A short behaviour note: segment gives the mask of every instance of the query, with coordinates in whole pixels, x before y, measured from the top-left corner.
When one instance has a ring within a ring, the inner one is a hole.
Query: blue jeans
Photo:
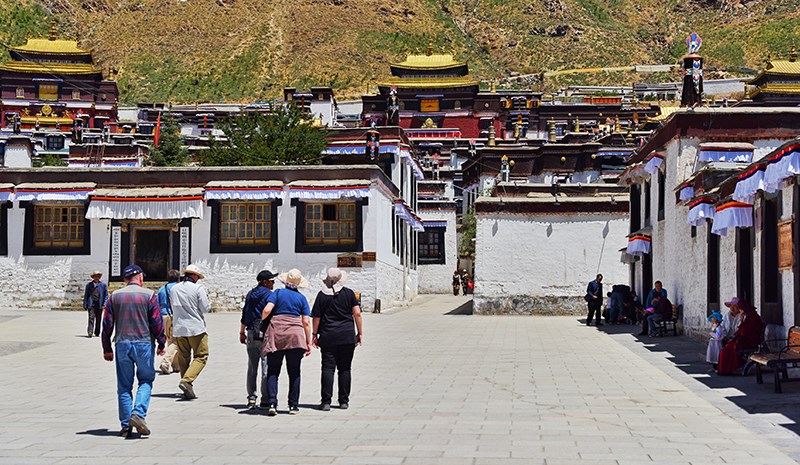
[[[146,342],[117,342],[115,358],[117,380],[118,410],[120,422],[123,428],[129,426],[128,421],[131,415],[135,414],[144,419],[149,406],[152,387],[155,376],[153,344]],[[138,382],[138,386],[136,394],[135,405],[133,405],[132,393],[134,378],[134,373]]]
[[[656,328],[656,322],[660,321],[662,319],[662,315],[660,314],[654,313],[656,314],[649,315],[647,318],[648,323],[649,327],[651,333],[655,333],[657,329]]]

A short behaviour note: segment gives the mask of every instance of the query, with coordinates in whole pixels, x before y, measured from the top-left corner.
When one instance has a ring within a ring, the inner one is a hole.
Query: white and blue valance
[[[787,150],[783,150],[774,155],[769,158],[764,174],[764,188],[765,192],[771,193],[778,190],[785,179],[792,177],[800,173],[800,150],[791,147]]]
[[[422,220],[424,227],[433,227],[446,228],[447,226],[447,221],[445,220]]]
[[[644,171],[651,175],[652,175],[658,171],[662,165],[664,160],[664,156],[657,153],[653,153],[648,159],[644,167]]]
[[[741,202],[731,201],[723,204],[717,207],[714,218],[711,231],[714,234],[726,236],[728,228],[743,227],[753,227],[753,205]]]
[[[404,163],[410,166],[417,180],[424,180],[424,174],[416,159],[412,156],[410,151],[406,147],[400,149],[400,156]]]
[[[370,189],[371,181],[367,180],[338,180],[334,181],[295,181],[288,184],[289,190],[289,197],[294,198],[308,200],[326,200],[349,199],[357,199],[370,197]]]
[[[732,196],[735,201],[746,203],[753,203],[758,190],[766,190],[765,177],[765,171],[768,166],[764,163],[760,163],[739,175],[734,192]]]
[[[694,188],[691,184],[687,186],[681,186],[679,193],[679,200],[682,202],[688,201],[694,198]]]
[[[651,238],[647,236],[638,234],[633,236],[628,239],[628,245],[626,251],[628,255],[635,256],[640,256],[644,254],[649,254],[651,251]]]
[[[15,196],[18,201],[85,201],[95,188],[95,183],[43,183],[39,184],[27,183],[16,185],[15,192]]]
[[[692,226],[698,227],[705,223],[709,219],[713,219],[715,216],[716,209],[714,200],[703,197],[696,200],[690,204],[689,210],[687,218],[687,223]]]
[[[203,188],[174,187],[154,187],[152,188],[118,188],[98,189],[92,193],[89,205],[86,212],[86,219],[126,219],[173,220],[187,218],[194,218],[203,219],[204,211]]]
[[[752,144],[746,143],[737,143],[712,142],[701,144],[699,149],[698,160],[705,163],[712,162],[727,162],[750,163],[752,159],[755,148]]]
[[[204,191],[205,200],[246,200],[250,201],[259,200],[269,200],[283,197],[283,181],[212,181],[206,184]]]
[[[395,200],[395,215],[399,217],[412,227],[415,231],[420,232],[424,232],[424,226],[422,222],[410,209],[402,200]]]
[[[328,146],[322,151],[322,155],[362,155],[366,156],[365,143],[363,144],[331,145]],[[379,149],[379,153],[384,154],[397,154],[401,151],[399,145],[390,143],[381,143]]]
[[[0,184],[0,202],[8,202],[13,201],[15,197],[14,190],[14,184]]]

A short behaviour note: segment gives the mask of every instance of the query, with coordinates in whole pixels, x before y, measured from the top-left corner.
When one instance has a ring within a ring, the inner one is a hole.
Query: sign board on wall
[[[341,268],[356,267],[362,267],[362,258],[361,254],[353,253],[347,253],[343,254],[339,254],[337,257],[337,267]]]
[[[375,262],[376,260],[376,252],[368,252],[364,251],[366,252],[362,252],[362,261],[365,262]]]
[[[189,265],[190,259],[190,254],[189,250],[190,246],[189,235],[189,227],[179,227],[179,242],[180,246],[179,257],[179,269],[183,270]]]
[[[792,269],[794,265],[793,246],[793,219],[778,222],[778,230],[779,270],[783,271]]]
[[[111,232],[111,276],[117,277],[121,275],[121,226],[113,226]]]

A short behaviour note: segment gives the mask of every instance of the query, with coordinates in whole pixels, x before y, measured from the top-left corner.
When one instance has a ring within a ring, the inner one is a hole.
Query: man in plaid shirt
[[[163,355],[166,341],[162,318],[156,293],[143,287],[144,271],[137,264],[124,268],[123,275],[126,286],[111,295],[105,305],[103,319],[102,342],[105,361],[115,361],[111,343],[112,332],[115,336],[117,387],[119,417],[122,427],[119,435],[128,438],[134,426],[141,436],[149,435],[150,431],[145,421],[155,374],[153,346],[154,340],[158,342],[157,352],[159,356]],[[134,405],[132,393],[134,374],[139,382]]]

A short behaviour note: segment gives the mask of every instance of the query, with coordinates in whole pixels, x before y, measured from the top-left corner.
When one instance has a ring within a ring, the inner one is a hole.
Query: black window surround
[[[307,202],[300,199],[291,199],[291,206],[295,208],[296,217],[295,230],[295,253],[341,252],[363,252],[363,207],[368,205],[368,198],[361,199],[349,200],[355,202],[355,222],[356,232],[355,243],[351,244],[321,244],[305,245],[305,203],[319,203],[317,202]]]
[[[259,203],[271,203],[271,225],[270,244],[266,245],[259,244],[251,245],[225,245],[221,243],[221,203],[226,201],[216,200],[210,200],[207,202],[211,209],[211,226],[210,253],[278,253],[279,249],[278,244],[278,226],[277,222],[278,214],[278,207],[282,204],[282,200],[278,199],[266,200],[252,201]],[[234,201],[238,204],[242,201]]]
[[[419,233],[418,240],[419,238],[418,251],[419,249],[418,263],[422,265],[431,264],[446,264],[445,249],[445,227],[426,227],[424,232]],[[422,243],[425,238],[438,244],[438,253],[435,255],[431,254],[423,255],[423,248],[426,248],[431,242]]]
[[[85,217],[88,204],[82,203],[84,210],[84,225],[83,245],[79,247],[35,247],[34,242],[35,210],[36,203],[29,201],[19,202],[19,206],[25,210],[24,232],[23,245],[23,255],[32,256],[38,256],[49,255],[58,256],[81,255],[91,255],[91,221]]]
[[[8,210],[11,206],[11,202],[3,202],[0,205],[0,256],[8,256]]]

